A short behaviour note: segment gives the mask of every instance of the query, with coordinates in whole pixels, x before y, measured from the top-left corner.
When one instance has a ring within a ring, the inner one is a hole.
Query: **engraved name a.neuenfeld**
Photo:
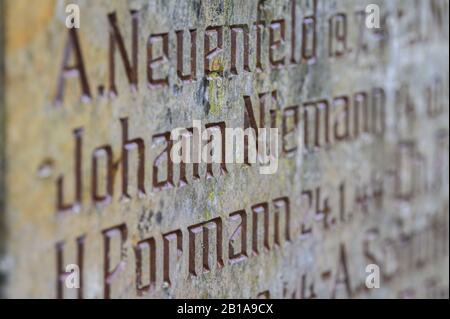
[[[154,34],[150,34],[146,46],[147,56],[143,64],[138,57],[139,45],[139,33],[143,31],[139,28],[139,11],[130,10],[131,24],[131,49],[128,50],[123,34],[119,27],[116,12],[108,13],[107,18],[110,30],[109,37],[109,55],[108,59],[109,75],[109,87],[106,93],[104,85],[98,85],[98,90],[101,95],[117,96],[118,92],[115,80],[115,55],[119,55],[122,61],[126,76],[132,91],[136,91],[139,86],[138,71],[139,63],[146,67],[146,82],[149,89],[159,88],[169,86],[169,75],[157,75],[159,69],[171,59],[176,60],[177,76],[184,84],[192,82],[205,77],[209,79],[224,76],[223,59],[229,59],[229,71],[231,75],[239,74],[238,55],[242,55],[242,72],[262,72],[266,67],[263,62],[263,50],[268,50],[269,63],[271,68],[281,68],[289,65],[303,63],[312,64],[316,62],[317,40],[317,12],[318,0],[312,0],[312,8],[305,13],[300,23],[297,23],[296,6],[296,1],[292,0],[290,4],[290,19],[281,18],[268,21],[261,18],[261,7],[258,6],[258,20],[245,24],[208,26],[202,30],[194,28]],[[63,61],[54,101],[56,105],[63,104],[66,78],[78,76],[81,88],[82,100],[86,102],[90,101],[93,95],[86,70],[87,66],[83,58],[82,44],[79,40],[77,28],[68,29],[68,35],[63,56]],[[169,41],[176,41],[176,54],[169,54]],[[250,35],[257,39],[252,57],[250,50]],[[203,74],[197,71],[198,58],[203,58]],[[200,31],[204,34],[202,51],[197,43]],[[281,52],[286,41],[290,43],[290,54]],[[229,43],[224,41],[224,32],[230,32]],[[186,52],[189,56],[189,65],[185,65],[184,56]],[[301,32],[301,45],[297,44],[297,32]],[[265,32],[269,33],[268,42],[262,40]],[[287,39],[287,27],[291,28],[290,39]],[[73,54],[76,62],[71,66],[70,59]],[[187,48],[186,38],[190,39],[190,48]],[[342,36],[339,32],[337,41],[342,42]],[[226,55],[227,48],[231,48],[227,58]],[[154,53],[159,48],[161,54]]]

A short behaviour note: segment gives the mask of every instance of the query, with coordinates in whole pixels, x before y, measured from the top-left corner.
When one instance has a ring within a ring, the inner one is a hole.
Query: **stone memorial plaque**
[[[449,298],[449,1],[311,0],[218,0],[52,1],[1,0],[0,4],[0,274],[1,297],[16,298]]]

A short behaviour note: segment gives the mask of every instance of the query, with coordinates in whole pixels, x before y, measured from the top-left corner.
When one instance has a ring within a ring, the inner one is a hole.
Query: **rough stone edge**
[[[6,254],[6,233],[7,229],[6,220],[6,162],[6,101],[5,96],[6,92],[5,85],[5,49],[6,45],[5,43],[6,39],[5,35],[6,1],[0,0],[0,298],[4,298],[7,296],[6,289],[7,280],[6,267],[6,262],[5,258]]]

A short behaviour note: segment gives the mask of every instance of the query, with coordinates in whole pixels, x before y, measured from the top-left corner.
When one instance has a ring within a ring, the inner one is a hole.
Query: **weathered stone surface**
[[[202,1],[70,1],[80,5],[81,29],[66,29],[66,1],[41,0],[35,7],[29,0],[0,1],[0,144],[1,148],[0,209],[0,288],[4,297],[162,298],[257,297],[286,298],[350,298],[448,297],[449,264],[448,251],[448,201],[449,1],[339,1],[334,0]],[[166,183],[168,161],[163,155],[166,135],[176,127],[193,128],[193,120],[200,120],[202,127],[223,124],[230,128],[259,125],[263,108],[266,126],[279,127],[279,160],[276,174],[260,175],[259,165],[227,164],[226,169],[215,164],[210,177],[206,164],[199,164],[199,179],[188,164],[185,183],[180,163],[171,169],[173,180]],[[381,29],[367,29],[362,12],[372,2],[380,6]],[[81,289],[67,289],[64,274],[67,264],[78,264],[81,272]],[[377,264],[381,271],[380,289],[366,289],[366,265]],[[209,61],[204,52],[220,47]],[[248,29],[248,51],[243,43]],[[75,66],[71,73],[63,66]],[[191,51],[191,38],[197,46]]]

